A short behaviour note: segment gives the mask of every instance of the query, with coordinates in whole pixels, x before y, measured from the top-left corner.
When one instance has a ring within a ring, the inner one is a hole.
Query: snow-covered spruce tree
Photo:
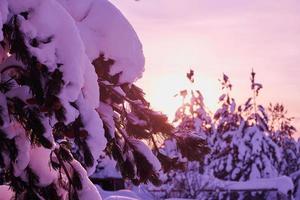
[[[200,136],[201,135],[205,137],[211,134],[212,130],[212,122],[211,117],[208,110],[205,106],[203,96],[199,90],[191,90],[189,91],[185,89],[179,92],[176,96],[181,96],[182,100],[182,105],[176,110],[175,116],[174,123],[178,124],[177,129],[181,131],[188,132],[192,132]],[[192,84],[194,83],[194,70],[189,70],[191,71],[187,73],[187,77]]]
[[[172,158],[171,166],[168,170],[160,174],[160,177],[162,181],[161,185],[157,187],[150,184],[146,185],[147,190],[156,198],[162,199],[171,198],[189,198],[194,199],[198,197],[199,191],[206,183],[201,176],[203,164],[203,157],[207,154],[208,148],[203,146],[202,154],[200,155],[194,154],[195,158],[197,155],[197,160],[187,160],[178,149],[177,142],[173,139],[169,139],[164,141],[164,145],[160,148],[160,153],[169,157]]]
[[[177,110],[175,116],[174,123],[177,124],[175,131],[177,135],[189,135],[202,142],[202,150],[198,153],[194,151],[193,147],[187,144],[179,144],[179,147],[185,148],[185,152],[178,149],[178,145],[174,139],[166,139],[159,150],[161,154],[172,158],[173,162],[172,164],[173,168],[164,168],[165,173],[160,176],[164,183],[159,187],[148,186],[148,191],[161,191],[152,193],[158,198],[196,198],[199,192],[198,190],[202,187],[204,183],[200,174],[203,173],[204,159],[210,150],[207,143],[207,138],[212,132],[212,122],[208,111],[204,104],[202,95],[200,91],[191,89],[190,91],[184,89],[174,96],[180,96],[182,99],[182,105]],[[190,70],[187,74],[187,77],[191,83],[194,83],[194,71]],[[185,157],[188,156],[193,159],[187,160]]]
[[[203,97],[200,91],[191,89],[190,91],[186,90],[180,91],[176,96],[181,96],[182,100],[182,105],[176,110],[175,116],[174,123],[177,124],[176,131],[177,135],[190,135],[196,138],[199,138],[199,140],[203,140],[202,145],[203,148],[199,155],[192,149],[193,147],[186,144],[181,148],[185,150],[180,152],[184,157],[188,157],[188,155],[193,156],[193,160],[202,163],[205,156],[210,150],[208,146],[207,141],[208,136],[212,133],[212,121],[208,110],[205,106]],[[191,83],[194,83],[194,70],[189,70],[191,72],[187,73],[187,77]]]
[[[230,82],[229,77],[225,74],[224,73],[222,79],[219,80],[221,84],[222,88],[224,92],[219,98],[219,103],[221,108],[218,109],[215,113],[213,117],[215,122],[214,121],[215,127],[215,133],[214,135],[218,136],[220,136],[215,134],[224,132],[231,130],[236,130],[239,126],[241,122],[241,117],[237,111],[236,113],[236,106],[235,99],[230,96],[230,92],[232,88],[232,84]],[[215,143],[213,140],[213,144]]]
[[[294,197],[295,199],[299,199],[300,197],[300,170],[297,171],[289,175],[292,179],[294,183]],[[297,143],[298,159],[298,166],[300,166],[300,160],[299,156],[300,148],[300,140],[299,138],[297,142],[296,145]]]
[[[200,142],[185,136],[171,134],[172,127],[167,122],[166,116],[151,110],[148,102],[144,99],[142,90],[132,84],[143,73],[144,61],[141,45],[131,26],[118,10],[106,0],[69,1],[63,0],[49,0],[45,1],[31,0],[22,1],[10,0],[1,0],[0,5],[1,71],[0,90],[1,94],[0,147],[0,166],[5,175],[5,181],[11,188],[16,199],[102,199],[95,187],[88,178],[94,171],[100,154],[106,147],[106,152],[117,160],[123,176],[132,180],[136,183],[148,181],[158,183],[157,172],[161,166],[158,160],[140,138],[151,141],[155,147],[154,134],[162,134],[168,137],[176,138],[179,142],[195,146],[194,151],[200,151]],[[157,155],[165,163],[170,163],[173,159]],[[75,151],[71,151],[72,146]]]
[[[270,103],[268,110],[269,122],[270,136],[275,143],[282,148],[283,157],[281,164],[280,173],[284,175],[288,175],[299,170],[298,158],[299,152],[297,148],[297,141],[293,137],[296,130],[292,123],[293,118],[287,117],[287,111],[283,105],[278,103],[274,105]]]
[[[117,167],[125,179],[129,179],[136,184],[150,180],[154,184],[159,184],[158,173],[160,166],[160,161],[164,169],[172,167],[174,163],[174,159],[167,157],[159,152],[156,138],[162,136],[162,139],[173,138],[182,152],[186,152],[185,156],[189,159],[193,159],[192,155],[186,150],[186,146],[190,146],[193,152],[197,152],[203,154],[202,149],[202,140],[193,137],[187,134],[183,135],[173,134],[173,127],[167,121],[167,117],[160,113],[152,110],[149,103],[144,97],[144,92],[138,87],[131,83],[141,76],[143,71],[144,59],[140,43],[137,36],[128,22],[119,12],[114,12],[110,16],[110,27],[95,27],[94,23],[87,23],[91,19],[97,19],[101,21],[107,22],[107,14],[108,10],[115,9],[104,1],[93,3],[93,8],[84,13],[84,20],[78,20],[76,15],[72,15],[77,22],[85,41],[89,41],[91,37],[100,42],[106,42],[103,44],[117,45],[113,48],[104,46],[94,47],[94,43],[88,42],[90,52],[89,57],[91,57],[98,76],[98,80],[100,91],[100,104],[97,110],[103,121],[105,132],[105,136],[108,142],[105,153],[117,162]],[[155,157],[144,143],[150,144],[155,152]],[[62,4],[72,13],[74,8],[66,3]],[[97,47],[101,53],[93,52]],[[116,30],[122,30],[121,36]],[[103,34],[104,30],[106,28],[106,34]],[[93,10],[97,9],[99,13]],[[109,38],[102,38],[105,36]]]
[[[268,131],[266,115],[262,106],[256,106],[256,97],[262,86],[255,82],[255,73],[251,72],[251,87],[254,95],[243,105],[236,107],[233,100],[229,99],[227,94],[221,96],[220,100],[223,101],[222,105],[222,109],[217,111],[215,116],[216,122],[216,131],[213,137],[213,145],[212,152],[209,158],[209,168],[215,177],[223,180],[240,181],[245,181],[258,178],[269,178],[278,176],[281,156],[281,149],[271,139],[266,131]],[[265,193],[241,193],[243,199],[259,198],[266,198]],[[229,194],[231,199],[239,198],[238,194],[231,193],[219,196],[219,198],[227,198]],[[226,75],[221,85],[227,85],[226,88],[231,88],[231,84],[228,83],[228,79]]]
[[[162,153],[159,148],[160,144],[163,140],[173,141],[183,157],[189,160],[197,160],[202,158],[207,152],[207,148],[203,138],[197,137],[193,134],[189,132],[184,134],[174,130],[172,126],[167,123],[167,117],[160,113],[154,111],[149,108],[149,103],[144,99],[144,95],[142,90],[133,84],[123,83],[118,86],[112,87],[113,84],[119,83],[119,76],[112,77],[109,73],[109,69],[114,67],[114,61],[111,59],[105,60],[103,57],[95,61],[96,70],[100,80],[99,85],[105,92],[101,99],[102,108],[97,109],[99,113],[103,117],[106,134],[109,144],[106,150],[107,154],[117,161],[117,166],[120,170],[123,177],[132,180],[134,184],[145,183],[148,179],[156,186],[159,182],[158,171],[160,167],[159,161],[162,165],[162,169],[166,172],[174,168],[178,168],[181,164],[178,157],[174,157],[167,154]],[[145,144],[137,139],[142,139],[152,146],[155,153],[156,157],[147,149]],[[160,138],[160,142],[155,139]]]
[[[294,191],[294,195],[295,199],[299,198],[300,191],[299,187],[300,179],[299,170],[300,170],[299,148],[297,142],[293,137],[296,130],[292,123],[293,118],[287,117],[287,111],[283,105],[278,103],[274,104],[270,104],[268,108],[269,121],[270,137],[277,145],[281,147],[282,151],[282,158],[279,171],[281,175],[286,175],[291,177],[293,181],[295,186]]]
[[[69,14],[58,2],[53,0],[43,1],[30,0],[26,1],[8,1],[2,0],[0,4],[1,18],[1,125],[0,141],[1,145],[1,167],[5,173],[5,180],[13,192],[15,199],[101,199],[100,195],[88,178],[89,174],[93,173],[100,153],[105,147],[106,141],[101,119],[95,110],[98,106],[99,93],[96,73],[85,51],[85,47],[77,27]],[[72,143],[76,144],[83,159],[81,163],[74,159],[70,151],[70,147]]]
[[[160,168],[160,164],[157,159],[146,145],[139,139],[144,138],[151,139],[153,133],[161,132],[171,134],[172,127],[167,122],[167,117],[149,109],[149,104],[143,97],[143,91],[139,88],[132,84],[137,78],[140,78],[144,69],[144,58],[142,50],[142,46],[136,34],[131,26],[128,22],[118,10],[106,0],[96,1],[85,1],[84,3],[79,1],[62,1],[61,2],[75,20],[86,47],[86,52],[93,64],[97,74],[100,93],[99,104],[97,111],[103,122],[105,132],[105,136],[108,142],[106,149],[107,154],[117,161],[118,166],[124,178],[128,178],[136,183],[143,182],[150,180],[157,183],[159,182],[156,174]]]

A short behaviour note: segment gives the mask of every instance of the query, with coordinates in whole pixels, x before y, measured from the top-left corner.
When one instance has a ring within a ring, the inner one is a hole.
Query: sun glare
[[[195,83],[193,84],[188,81],[184,74],[180,73],[173,73],[161,75],[156,77],[155,82],[145,86],[147,89],[146,98],[151,102],[151,107],[166,114],[168,117],[170,122],[173,121],[175,113],[182,103],[182,99],[180,95],[176,96],[181,90],[186,90],[190,91],[191,89],[198,90],[201,92],[204,98],[204,102],[206,106],[210,111],[214,111],[217,107],[217,101],[219,94],[220,96],[218,82],[217,80],[213,81],[212,79],[205,77],[198,77],[196,71]]]

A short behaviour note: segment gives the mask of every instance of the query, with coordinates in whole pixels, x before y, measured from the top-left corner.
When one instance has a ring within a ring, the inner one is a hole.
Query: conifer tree
[[[230,98],[228,93],[221,96],[220,99],[222,102],[222,108],[217,111],[215,115],[217,130],[214,134],[212,143],[213,144],[212,152],[209,158],[209,168],[215,177],[223,180],[238,181],[245,181],[260,178],[269,178],[278,176],[281,157],[281,150],[271,139],[268,135],[267,117],[262,106],[257,105],[256,98],[260,89],[262,88],[261,84],[255,83],[255,73],[251,72],[251,88],[253,92],[253,97],[248,99],[245,104],[241,105],[236,108],[234,99]],[[266,198],[265,193],[243,193],[241,194],[244,199],[250,198]],[[238,194],[232,193],[218,197],[221,199],[227,199],[229,194],[231,199],[241,198]],[[223,80],[222,85],[231,90],[232,85],[230,84],[227,76],[223,76]]]
[[[270,103],[268,109],[269,121],[270,137],[277,145],[281,147],[283,155],[280,169],[280,173],[284,175],[288,175],[299,170],[299,162],[298,164],[299,151],[297,148],[297,143],[293,137],[296,131],[296,130],[292,123],[293,118],[287,117],[287,111],[284,106],[284,105],[277,103],[274,105]]]
[[[172,197],[181,198],[196,198],[201,187],[202,183],[202,179],[201,175],[203,171],[205,156],[209,153],[210,149],[207,142],[208,138],[212,132],[212,121],[208,111],[204,104],[204,100],[200,91],[191,89],[192,90],[182,90],[174,97],[182,97],[182,105],[177,110],[175,114],[175,118],[173,122],[177,125],[175,132],[176,134],[185,138],[189,135],[190,139],[186,142],[182,142],[171,138],[165,140],[159,151],[161,156],[170,157],[170,164],[163,167],[164,171],[160,178],[163,180],[162,186],[154,189],[164,191],[159,196],[159,198],[168,198]],[[189,81],[193,84],[194,82],[194,71],[190,70],[186,75]],[[195,149],[196,148],[187,142],[191,142],[195,144],[197,140],[199,143],[199,150]],[[148,186],[149,190],[153,189],[152,186]]]
[[[179,94],[174,95],[182,97],[182,105],[176,110],[175,116],[174,123],[178,124],[177,128],[181,131],[192,132],[200,136],[201,135],[205,137],[211,134],[212,130],[212,121],[209,112],[204,103],[203,96],[199,90],[192,90],[194,89],[189,90],[185,89],[180,91]],[[194,84],[194,71],[190,69],[190,72],[186,75],[191,84]]]
[[[102,122],[95,109],[98,101],[91,98],[93,94],[87,91],[88,87],[97,87],[97,79],[95,73],[93,76],[93,68],[84,51],[84,46],[77,29],[72,19],[57,1],[1,1],[1,77],[1,167],[5,174],[5,183],[9,185],[14,194],[13,199],[101,199],[100,195],[88,177],[94,170],[98,156],[105,147],[106,142],[102,126]],[[83,159],[79,162],[75,159],[70,150],[72,144],[76,145]],[[84,75],[91,72],[89,80]]]
[[[131,26],[118,9],[106,0],[94,0],[84,1],[48,0],[44,1],[32,0],[25,1],[1,0],[0,5],[1,76],[0,83],[0,166],[4,176],[4,183],[10,186],[14,199],[101,199],[97,189],[88,178],[95,170],[99,156],[104,151],[117,162],[123,177],[137,183],[150,181],[158,185],[159,181],[157,174],[161,166],[160,162],[170,164],[173,160],[157,151],[154,155],[151,150],[142,140],[152,142],[152,146],[156,147],[155,135],[162,135],[166,138],[173,138],[181,143],[195,147],[194,150],[200,151],[202,142],[191,137],[174,134],[172,126],[168,123],[165,115],[151,110],[148,102],[144,99],[142,90],[132,83],[140,77],[144,69],[144,58],[139,40]],[[117,30],[123,30],[120,36]]]

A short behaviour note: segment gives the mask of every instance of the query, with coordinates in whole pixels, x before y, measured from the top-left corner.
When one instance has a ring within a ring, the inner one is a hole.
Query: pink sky
[[[153,107],[171,115],[174,110],[180,102],[172,97],[177,91],[188,85],[185,79],[185,72],[192,67],[196,72],[197,88],[200,88],[203,93],[206,103],[212,110],[216,107],[217,98],[220,94],[218,80],[223,72],[230,76],[234,87],[233,95],[240,102],[245,100],[251,93],[249,87],[249,75],[252,67],[257,73],[257,81],[264,85],[259,101],[262,105],[271,102],[277,102],[284,103],[288,109],[290,115],[296,117],[297,127],[300,131],[300,18],[300,1],[294,0],[280,0],[276,1],[270,0],[246,0],[228,0],[224,1],[210,0],[141,0],[137,2],[132,0],[111,0],[123,13],[133,25],[143,44],[146,61],[146,70],[143,77],[138,83],[145,91]]]

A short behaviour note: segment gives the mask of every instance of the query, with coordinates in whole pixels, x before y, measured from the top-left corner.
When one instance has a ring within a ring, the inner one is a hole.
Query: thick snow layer
[[[6,127],[10,124],[8,114],[8,110],[6,104],[7,106],[7,101],[5,95],[1,93],[0,94],[0,101],[1,109],[2,109],[1,111],[1,115],[3,120],[3,124],[2,129],[5,127]],[[11,134],[10,132],[9,134],[11,135]],[[12,133],[12,135],[13,134],[15,133]],[[7,132],[6,134],[8,134]]]
[[[57,171],[56,171],[50,167],[49,163],[51,150],[50,149],[46,149],[42,147],[33,147],[30,152],[30,159],[29,166],[32,170],[39,178],[39,183],[38,185],[42,186],[46,186],[51,184],[58,176],[58,175]]]
[[[31,94],[30,90],[28,86],[19,86],[16,81],[12,80],[11,79],[12,76],[14,76],[14,70],[9,70],[9,67],[13,66],[17,66],[21,68],[24,68],[24,66],[19,60],[18,62],[13,54],[12,56],[8,57],[4,62],[0,64],[0,70],[2,71],[1,75],[1,79],[2,81],[6,81],[11,80],[11,83],[13,83],[13,86],[10,91],[6,92],[6,96],[11,98],[16,97],[20,98],[21,100],[26,101],[27,99],[32,97]],[[3,105],[5,104],[0,104]]]
[[[3,49],[1,45],[0,47],[0,63],[2,63],[7,57],[7,53],[4,48]],[[0,31],[0,38],[3,37],[3,33],[2,32],[1,33],[2,29],[0,25],[1,30]]]
[[[136,79],[141,77],[144,70],[144,64],[145,60],[143,55],[142,46],[135,31],[120,11],[107,0],[88,0],[83,2],[79,0],[72,1],[64,0],[58,0],[69,12],[76,22],[83,40],[87,54],[91,61],[97,58],[100,54],[104,54],[105,57],[115,60],[115,62],[109,74],[114,75],[122,72],[120,79],[120,83],[128,82],[133,83]]]
[[[231,182],[229,181],[224,183],[224,189],[231,190],[248,190],[267,189],[274,189],[281,193],[286,195],[293,190],[294,186],[292,181],[290,177],[284,176],[279,177],[266,179],[256,179],[248,181],[242,182]]]
[[[276,190],[281,193],[285,195],[286,195],[293,190],[294,186],[292,179],[286,176],[277,177],[275,178],[255,179],[247,181],[226,181],[218,179],[215,178],[210,176],[204,175],[200,175],[199,178],[203,180],[205,180],[206,184],[202,186],[202,189],[215,190],[224,190],[228,191],[233,190],[231,191],[238,190],[244,191],[247,190]]]
[[[45,132],[43,134],[44,137],[48,139],[48,141],[52,143],[53,147],[55,143],[54,138],[52,132],[51,120],[48,118],[44,118],[41,120],[43,125],[45,128]]]
[[[9,7],[14,13],[18,13],[26,11],[29,11],[29,15],[27,20],[22,17],[19,17],[21,29],[26,35],[27,45],[31,53],[37,57],[40,62],[47,65],[50,71],[54,71],[58,66],[58,64],[62,64],[59,70],[63,71],[64,77],[65,87],[63,88],[62,93],[66,93],[65,98],[68,98],[68,101],[75,101],[79,94],[83,85],[84,49],[84,47],[79,33],[72,19],[62,6],[53,0],[45,1],[25,0],[27,1],[9,0]],[[51,40],[48,43],[44,42],[36,47],[30,46],[29,41],[35,38],[42,40]]]
[[[106,155],[103,154],[103,159],[101,159],[98,165],[101,169],[96,169],[96,172],[90,177],[95,178],[122,178],[121,174],[120,173],[118,169],[117,171],[116,165],[117,167],[117,162]]]
[[[6,134],[7,138],[12,139],[20,134],[22,134],[23,130],[23,128],[19,123],[15,122],[11,122],[11,123],[2,128],[2,129]]]
[[[228,173],[228,175],[217,177],[222,179],[240,181],[264,178],[273,178],[279,176],[278,168],[282,155],[281,150],[267,135],[267,133],[261,130],[256,126],[244,128],[243,122],[237,129],[238,130],[228,131],[216,138],[218,138],[214,144],[213,151],[216,152],[221,152],[217,154],[223,155],[219,158],[217,157],[212,157],[210,164],[210,168],[217,174],[222,171]],[[225,154],[221,153],[223,151],[229,151]]]
[[[190,200],[192,199],[180,198],[169,198],[167,199],[165,200]]]
[[[99,106],[99,102],[100,92],[98,88],[98,77],[96,73],[95,72],[94,66],[91,64],[87,57],[86,55],[84,61],[85,61],[84,80],[84,84],[82,90],[85,101],[86,100],[90,107],[94,109],[98,107]]]
[[[133,144],[137,151],[138,151],[144,155],[145,157],[153,167],[155,171],[159,171],[161,169],[161,165],[159,161],[155,155],[152,152],[149,148],[144,142],[134,139],[130,139],[131,144]]]
[[[80,178],[82,185],[83,186],[81,190],[78,191],[78,195],[80,200],[100,200],[102,199],[96,187],[90,180],[87,175],[87,173],[86,171],[81,165],[78,161],[74,160],[71,163],[73,167],[80,176]]]
[[[78,103],[80,112],[82,115],[82,121],[86,130],[87,130],[89,134],[86,140],[94,159],[94,165],[90,168],[87,169],[88,173],[88,175],[92,175],[94,173],[97,163],[98,162],[96,162],[100,155],[103,150],[105,149],[106,145],[106,139],[104,135],[103,123],[95,109],[91,108],[89,104],[86,102],[82,96],[80,96],[80,98],[77,103]]]
[[[59,95],[62,104],[66,111],[66,124],[75,120],[80,114],[84,127],[89,133],[86,140],[95,162],[106,145],[102,121],[95,109],[99,107],[99,89],[97,81],[98,77],[91,62],[101,54],[115,61],[110,71],[110,75],[120,74],[120,83],[132,82],[141,76],[144,69],[144,58],[141,44],[134,30],[119,10],[106,0],[88,0],[84,1],[76,0],[71,1],[65,0],[49,0],[45,1],[31,0],[0,0],[0,40],[3,39],[2,27],[7,18],[17,14],[17,22],[24,37],[25,43],[31,55],[34,56],[52,72],[57,69],[62,72],[64,85]],[[31,145],[19,123],[4,121],[3,130],[8,132],[8,138],[15,138],[17,148],[19,153],[15,163],[12,163],[14,168],[14,175],[19,176],[26,182],[26,167],[30,168],[39,178],[38,186],[44,187],[54,182],[58,184],[59,173],[52,169],[49,163],[51,150],[37,145]],[[73,168],[79,173],[83,188],[78,193],[80,199],[101,199],[97,190],[88,178],[93,172],[97,163],[86,171],[75,159],[72,163]],[[134,146],[145,156],[157,171],[161,168],[160,163],[144,143],[137,141],[133,142]],[[17,85],[4,95],[11,97],[18,97],[25,102],[32,97],[29,87]],[[52,126],[57,120],[49,119],[45,114],[41,114],[42,122],[46,130],[44,136],[54,143],[52,135]],[[113,112],[107,114],[106,118],[112,126],[110,128],[114,129]],[[0,64],[7,55],[5,51],[1,48]],[[6,105],[5,96],[1,94],[0,103]],[[79,109],[71,106],[69,102],[75,102]],[[4,74],[1,80],[9,78],[9,74]],[[14,56],[6,61],[15,62]],[[19,14],[23,12],[28,12],[28,16]],[[7,155],[3,155],[5,161],[9,160]],[[113,199],[121,197],[116,193]],[[8,116],[6,107],[3,114]],[[0,188],[0,193],[4,192],[5,188]],[[14,64],[25,67],[18,63],[5,63]],[[43,81],[42,86],[48,87]],[[38,41],[36,46],[32,41]],[[120,92],[122,88],[115,88]]]
[[[14,194],[10,189],[8,185],[1,185],[0,188],[0,194],[1,194],[0,196],[0,200],[7,200],[12,199],[12,198]]]
[[[16,160],[13,166],[14,168],[14,174],[16,177],[20,176],[24,169],[28,166],[30,159],[30,151],[31,145],[29,140],[26,135],[25,131],[23,128],[19,127],[19,131],[22,132],[22,133],[15,137],[15,143],[18,150],[18,155]]]
[[[105,103],[101,102],[100,101],[99,107],[96,109],[104,123],[106,123],[108,129],[111,137],[114,138],[115,127],[114,116],[114,112],[111,106]]]
[[[124,196],[115,195],[111,195],[113,196],[110,196],[104,199],[107,200],[138,200],[136,198],[132,198]]]
[[[2,27],[6,20],[7,20],[8,10],[8,5],[6,0],[1,0],[0,3],[0,41],[4,40],[3,39],[3,36]],[[0,59],[1,58],[0,62],[2,61],[2,57],[4,56],[0,55]],[[2,52],[1,53],[2,55]]]
[[[99,191],[103,199],[104,200],[141,200],[141,199],[145,200],[146,199],[142,198],[139,196],[134,192],[130,190],[125,190],[113,191],[108,191],[102,190],[98,185],[97,188]]]
[[[73,19],[65,9],[60,4],[53,0],[45,1],[41,1],[28,0],[20,2],[15,0],[10,0],[9,5],[10,9],[15,13],[29,11],[28,20],[20,16],[18,17],[22,31],[25,35],[26,43],[31,53],[37,57],[40,62],[46,65],[51,72],[56,69],[60,70],[63,74],[64,87],[59,95],[62,104],[66,110],[66,119],[65,123],[69,123],[75,120],[80,113],[68,103],[77,101],[82,119],[85,127],[89,134],[87,142],[95,161],[97,160],[101,151],[105,148],[106,142],[102,125],[102,121],[97,113],[94,109],[98,107],[99,101],[99,91],[97,79],[98,79],[93,66],[90,61],[85,52],[85,48],[80,35],[78,28],[75,24]],[[36,39],[49,42],[42,42],[37,46],[30,46],[31,39]],[[92,174],[95,168],[96,162],[94,166],[88,170],[88,174]],[[44,136],[50,139],[51,132],[47,131]]]

